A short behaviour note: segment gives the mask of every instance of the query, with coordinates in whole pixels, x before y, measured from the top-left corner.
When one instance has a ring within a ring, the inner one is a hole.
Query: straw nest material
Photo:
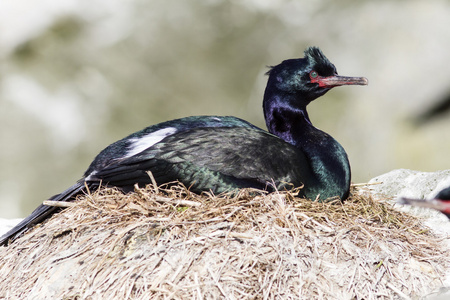
[[[422,297],[443,284],[441,278],[450,264],[443,239],[434,235],[415,218],[395,210],[389,204],[355,192],[346,202],[320,203],[297,198],[295,191],[266,194],[252,190],[243,190],[236,196],[196,195],[179,186],[164,190],[149,186],[126,195],[110,188],[80,197],[73,205],[27,233],[8,246],[0,249],[0,298],[23,299],[27,297],[35,299],[283,299],[397,299]]]

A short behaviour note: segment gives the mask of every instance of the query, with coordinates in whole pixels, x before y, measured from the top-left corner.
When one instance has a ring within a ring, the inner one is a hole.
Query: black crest
[[[304,53],[306,58],[311,66],[317,71],[323,75],[332,75],[337,72],[335,67],[328,59],[318,47],[308,47],[305,51]]]
[[[269,70],[264,75],[270,75],[277,67],[282,66],[286,69],[286,65],[298,66],[299,65],[293,62],[306,61],[309,66],[310,66],[309,70],[313,69],[317,71],[320,75],[325,76],[330,76],[338,73],[337,72],[335,66],[331,63],[319,48],[313,46],[307,48],[304,52],[304,59],[291,59],[283,61],[280,65],[274,66],[268,66]]]

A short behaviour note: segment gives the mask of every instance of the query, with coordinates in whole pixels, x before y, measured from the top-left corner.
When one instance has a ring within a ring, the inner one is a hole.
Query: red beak
[[[348,85],[368,85],[368,81],[367,78],[363,77],[351,77],[335,75],[336,76],[332,76],[324,77],[318,76],[314,78],[311,78],[311,82],[316,83],[318,83],[320,87],[327,88],[332,88],[337,86]]]

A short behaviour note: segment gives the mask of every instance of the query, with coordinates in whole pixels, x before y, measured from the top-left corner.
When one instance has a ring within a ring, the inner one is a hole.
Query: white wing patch
[[[134,138],[130,139],[130,143],[129,148],[126,154],[123,158],[128,158],[133,156],[151,147],[162,140],[168,136],[176,133],[177,129],[173,127],[169,127],[167,128],[161,129],[154,132],[148,134],[139,138]]]

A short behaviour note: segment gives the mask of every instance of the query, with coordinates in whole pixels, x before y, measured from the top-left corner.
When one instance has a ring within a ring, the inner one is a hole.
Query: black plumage
[[[95,158],[82,178],[75,185],[50,199],[56,201],[72,201],[77,194],[85,192],[87,187],[92,191],[103,185],[118,187],[125,192],[132,191],[136,183],[142,186],[151,182],[147,172],[151,171],[157,183],[161,184],[178,181],[197,193],[205,191],[219,193],[249,187],[268,190],[281,189],[304,186],[300,195],[312,199],[325,200],[330,197],[338,197],[343,200],[349,196],[350,176],[350,167],[346,153],[342,146],[329,135],[313,126],[307,114],[306,107],[309,103],[335,86],[356,84],[367,85],[367,79],[360,77],[348,77],[338,76],[335,67],[317,47],[310,47],[305,52],[305,58],[287,60],[270,69],[268,82],[265,92],[263,106],[268,132],[236,117],[202,116],[189,117],[165,122],[148,127],[108,146]],[[42,205],[0,239],[0,244],[5,244],[28,228],[43,220],[55,212],[55,208]]]

